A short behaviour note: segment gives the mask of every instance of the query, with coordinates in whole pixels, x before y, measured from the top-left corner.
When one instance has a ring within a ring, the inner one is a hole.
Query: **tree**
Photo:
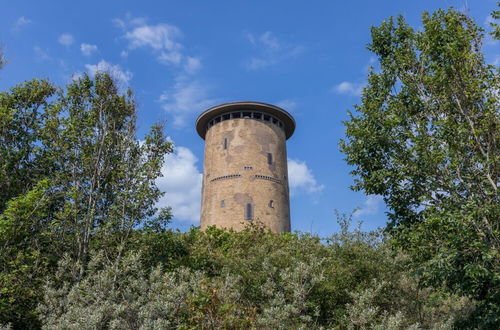
[[[42,164],[43,154],[43,149],[40,143],[40,131],[44,125],[43,112],[56,92],[56,88],[48,81],[35,79],[15,86],[8,92],[0,92],[0,214],[10,199],[30,190],[39,179],[47,175],[47,168]]]
[[[0,93],[0,324],[12,322],[15,328],[31,328],[37,325],[36,305],[41,297],[41,285],[44,279],[57,265],[57,261],[65,255],[74,258],[80,267],[78,275],[84,276],[92,244],[99,245],[107,258],[114,258],[121,253],[136,228],[151,228],[157,232],[163,230],[170,217],[169,209],[157,210],[155,205],[162,193],[155,184],[156,178],[162,175],[161,170],[165,154],[172,151],[172,145],[163,133],[163,124],[154,125],[142,142],[136,136],[136,110],[131,91],[121,94],[111,76],[99,72],[94,78],[85,75],[69,84],[65,89],[57,89],[46,81],[34,80],[17,86],[9,92]]]
[[[500,38],[500,24],[493,22],[490,23],[490,24],[493,29],[493,30],[491,33],[491,34],[495,39],[499,40]],[[491,15],[491,18],[495,20],[500,20],[500,0],[497,4],[499,8],[499,9],[493,11]]]
[[[134,228],[147,225],[158,225],[162,227],[169,219],[169,212],[165,210],[157,213],[155,205],[162,194],[154,182],[161,175],[161,168],[165,154],[172,151],[172,143],[165,138],[162,124],[153,126],[143,143],[136,138],[136,111],[130,90],[122,96],[113,80],[108,74],[98,73],[93,80],[87,74],[67,86],[67,92],[59,94],[57,102],[46,109],[46,124],[40,137],[47,150],[47,157],[55,167],[53,181],[54,197],[62,205],[53,216],[57,224],[55,228],[64,240],[70,242],[72,255],[84,265],[89,252],[90,240],[97,235],[104,239],[114,239],[122,243],[126,241]]]
[[[361,103],[345,122],[346,138],[339,143],[346,156],[347,163],[355,167],[352,173],[355,177],[354,189],[383,196],[390,211],[388,229],[394,239],[396,246],[409,252],[422,273],[424,283],[443,285],[453,292],[471,296],[481,301],[475,320],[486,327],[499,323],[500,279],[499,229],[500,210],[498,194],[500,157],[498,150],[499,138],[500,78],[498,69],[485,63],[481,50],[482,30],[466,15],[451,9],[422,14],[423,29],[419,32],[407,25],[403,17],[391,18],[371,30],[372,41],[367,48],[378,56],[380,70],[369,72],[367,87],[363,91]]]

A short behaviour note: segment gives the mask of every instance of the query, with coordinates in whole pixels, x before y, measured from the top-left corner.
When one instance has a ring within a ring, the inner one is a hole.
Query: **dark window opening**
[[[224,138],[223,143],[223,148],[226,150],[228,147],[228,142],[227,138]]]
[[[263,119],[266,121],[270,121],[270,116],[268,115],[263,115]]]
[[[275,124],[279,123],[278,122],[276,118],[273,118],[273,123]]]
[[[219,117],[215,118],[214,122],[215,120],[215,123],[218,123],[222,120],[220,119],[222,118]]]
[[[222,120],[226,120],[230,119],[230,114],[226,114],[222,116]]]
[[[253,118],[257,119],[261,119],[262,116],[261,113],[253,113]]]
[[[274,208],[274,201],[272,200],[269,201],[269,206],[270,208]]]
[[[273,162],[273,158],[271,153],[269,153],[268,152],[267,157],[268,164],[272,164]]]
[[[243,112],[243,118],[251,118],[251,112]]]
[[[252,220],[253,218],[253,205],[251,203],[247,203],[245,209],[245,220]]]
[[[232,113],[232,118],[240,118],[241,117],[241,113],[237,112],[238,113]]]
[[[221,200],[220,205],[222,207],[226,206],[225,205],[225,201],[223,200]]]

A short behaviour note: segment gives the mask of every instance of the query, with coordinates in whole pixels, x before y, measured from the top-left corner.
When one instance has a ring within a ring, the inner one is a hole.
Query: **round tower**
[[[212,225],[221,228],[231,228],[241,231],[249,222],[261,223],[274,232],[290,232],[290,215],[286,141],[295,131],[295,121],[289,113],[279,107],[264,103],[247,101],[222,104],[211,108],[203,112],[196,121],[197,132],[205,141],[204,164],[202,189],[201,226],[203,230]]]

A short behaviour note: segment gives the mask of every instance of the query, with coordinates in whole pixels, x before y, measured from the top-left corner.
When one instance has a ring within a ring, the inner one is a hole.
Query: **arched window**
[[[273,162],[273,160],[272,153],[268,153],[267,156],[267,160],[269,165],[270,163],[270,166]]]
[[[272,200],[269,201],[269,206],[270,208],[274,208],[274,201]]]
[[[252,203],[247,203],[245,209],[245,220],[253,220],[253,207]]]

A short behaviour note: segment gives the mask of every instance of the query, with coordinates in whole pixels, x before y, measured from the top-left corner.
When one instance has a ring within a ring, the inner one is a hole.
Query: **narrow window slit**
[[[252,203],[247,203],[245,209],[245,220],[253,220],[253,207]]]

